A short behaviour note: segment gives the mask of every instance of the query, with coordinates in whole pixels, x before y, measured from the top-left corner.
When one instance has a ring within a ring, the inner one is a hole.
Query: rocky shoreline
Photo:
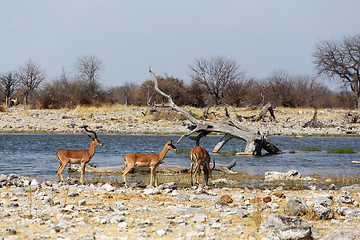
[[[43,182],[27,177],[11,174],[7,176],[0,174],[0,239],[156,239],[320,239],[324,240],[337,239],[360,239],[360,231],[358,227],[360,223],[360,186],[356,185],[339,188],[302,190],[285,190],[281,187],[265,190],[242,188],[224,188],[199,186],[190,188],[179,187],[175,182],[166,183],[156,188],[149,186],[145,188],[136,187],[128,188],[113,186],[108,183],[77,185],[60,184],[48,180]],[[73,110],[28,110],[18,107],[0,113],[0,133],[84,133],[80,126],[86,124],[99,133],[127,133],[134,134],[147,133],[158,134],[187,132],[187,121],[172,115],[171,110],[165,110],[165,118],[159,117],[148,108],[117,107],[112,109],[79,111]],[[304,123],[310,121],[313,115],[313,110],[300,110],[278,109],[275,113],[277,117],[276,121],[265,120],[257,122],[244,121],[249,127],[271,135],[312,134],[333,135],[360,134],[360,129],[357,123],[351,123],[344,118],[347,110],[318,110],[318,118],[323,127],[315,128],[304,127]],[[259,111],[230,109],[230,116],[238,115],[245,116],[254,115]],[[213,117],[205,121],[222,121],[223,110],[219,108],[213,111]],[[291,173],[277,175],[270,173],[265,176],[267,182],[280,177],[287,177]],[[201,115],[201,109],[187,109],[194,114]]]
[[[279,187],[273,190],[267,190],[228,188],[217,188],[200,186],[189,188],[181,188],[171,181],[158,187],[134,188],[114,187],[108,183],[92,185],[74,185],[60,184],[50,181],[39,182],[33,179],[12,174],[8,176],[0,175],[0,218],[1,222],[0,239],[141,239],[296,239],[360,239],[360,231],[358,227],[360,223],[360,185],[355,185],[332,190],[309,190],[287,191]]]
[[[82,133],[83,129],[79,126],[88,125],[94,130],[101,133],[127,133],[131,134],[142,133],[164,134],[165,133],[181,133],[188,132],[187,126],[188,120],[179,120],[179,115],[170,109],[159,109],[155,111],[147,107],[133,107],[117,106],[107,109],[88,109],[84,111],[75,109],[71,110],[27,110],[22,107],[13,108],[9,109],[5,112],[0,112],[0,132],[24,132],[47,133]],[[334,110],[328,109],[318,110],[318,120],[323,126],[318,128],[304,127],[304,124],[312,119],[314,113],[313,109],[304,109],[300,110],[284,108],[286,109],[275,109],[276,120],[271,120],[267,118],[261,121],[255,122],[247,121],[243,118],[243,123],[255,130],[271,135],[279,135],[308,134],[312,135],[319,134],[323,135],[360,134],[360,128],[359,124],[350,122],[345,116],[350,111],[346,110]],[[231,117],[242,116],[250,116],[258,114],[260,110],[242,109],[231,109],[227,111]],[[217,108],[211,111],[210,118],[205,121],[215,122],[224,120],[225,110],[221,108]],[[203,114],[204,109],[200,109],[184,107],[184,109],[199,116]]]

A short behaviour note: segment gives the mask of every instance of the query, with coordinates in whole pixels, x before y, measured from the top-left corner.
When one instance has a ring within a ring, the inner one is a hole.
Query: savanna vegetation
[[[264,79],[248,76],[238,63],[233,60],[220,56],[196,59],[189,66],[191,71],[189,83],[174,76],[157,76],[160,88],[172,97],[175,103],[180,106],[188,105],[198,107],[208,107],[214,105],[226,105],[238,107],[254,107],[261,106],[269,102],[276,106],[290,107],[341,108],[358,108],[360,92],[360,34],[337,41],[323,41],[316,46],[313,56],[313,62],[317,71],[315,76],[305,75],[293,75],[285,70],[276,70]],[[77,61],[72,72],[68,72],[64,68],[56,79],[48,79],[45,70],[37,63],[31,59],[16,69],[0,74],[0,100],[7,108],[20,103],[34,108],[45,109],[56,109],[66,107],[73,108],[80,105],[97,106],[107,104],[117,104],[137,106],[150,106],[161,103],[165,100],[155,92],[152,80],[145,80],[140,84],[128,82],[122,85],[106,88],[102,85],[101,73],[104,69],[104,62],[96,56],[82,56]],[[336,91],[330,90],[327,84],[330,79],[343,83],[344,89]]]

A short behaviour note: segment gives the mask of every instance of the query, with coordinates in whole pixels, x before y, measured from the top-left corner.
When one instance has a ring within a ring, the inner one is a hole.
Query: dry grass
[[[262,213],[261,198],[257,197],[255,198],[254,198],[252,202],[253,202],[253,217],[254,223],[257,228],[259,228],[263,220],[262,217]]]
[[[159,109],[158,111],[154,113],[150,113],[144,114],[139,115],[139,119],[143,120],[144,121],[158,121],[162,120],[167,121],[176,121],[180,119],[180,115],[176,112],[171,110],[172,109]]]
[[[103,105],[99,107],[91,106],[78,106],[73,109],[69,109],[65,108],[59,110],[62,111],[71,111],[77,113],[100,113],[119,112],[117,111],[132,113],[136,110],[143,108],[144,107],[128,106],[127,106],[119,104],[116,104],[112,105]]]
[[[78,106],[74,108],[49,109],[39,110],[34,110],[29,107],[19,106],[10,109],[16,109],[28,111],[51,111],[62,112],[85,113],[97,113],[122,112],[131,114],[135,111],[145,112],[151,108],[147,106],[127,106],[119,104],[105,104],[100,106]],[[313,116],[314,112],[314,108],[295,108],[277,107],[274,109],[276,118],[300,117],[304,117],[308,118]],[[261,112],[262,108],[254,109],[246,107],[240,107],[238,108],[230,106],[226,106],[230,115],[230,117],[235,118],[236,114],[247,117],[257,115]],[[344,115],[344,114],[350,110],[342,109],[318,109],[318,117],[340,117]],[[217,106],[209,108],[209,119],[225,118],[225,106]],[[186,106],[181,107],[192,114],[197,118],[202,118],[204,111],[208,108],[198,108]],[[158,107],[157,110],[165,110],[172,111],[171,109]],[[360,110],[352,110],[350,111],[356,114],[360,114]],[[0,106],[0,112],[1,110],[5,111],[7,109],[3,106]]]

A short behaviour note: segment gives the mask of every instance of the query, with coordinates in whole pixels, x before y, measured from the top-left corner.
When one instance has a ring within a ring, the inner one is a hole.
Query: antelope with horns
[[[95,147],[98,146],[103,146],[103,143],[99,141],[96,133],[87,129],[88,126],[82,126],[86,131],[93,134],[95,136],[92,136],[88,135],[91,140],[89,149],[79,150],[71,150],[65,149],[61,150],[56,153],[56,157],[60,164],[56,171],[57,173],[59,183],[60,181],[60,177],[62,182],[64,182],[63,178],[62,173],[68,163],[77,164],[81,164],[81,174],[80,181],[82,185],[84,181],[85,166],[91,159],[95,153]]]
[[[174,146],[173,145],[171,140],[165,144],[165,145],[161,152],[156,154],[147,154],[133,153],[129,153],[124,156],[124,160],[126,165],[126,169],[124,170],[122,174],[123,178],[123,182],[127,187],[126,179],[126,175],[130,170],[134,168],[134,166],[143,167],[150,167],[151,169],[150,185],[152,185],[154,180],[157,187],[156,169],[160,164],[165,157],[168,151],[168,150],[172,150],[176,151],[178,149]]]
[[[190,161],[191,167],[190,165],[191,184],[193,187],[193,166],[196,162],[196,166],[194,174],[196,179],[196,184],[198,184],[199,180],[198,181],[201,171],[201,166],[202,168],[204,173],[205,185],[208,186],[208,180],[210,176],[212,179],[212,171],[215,167],[215,162],[214,160],[214,165],[212,169],[210,169],[210,156],[207,150],[204,148],[200,146],[195,146],[190,152]]]

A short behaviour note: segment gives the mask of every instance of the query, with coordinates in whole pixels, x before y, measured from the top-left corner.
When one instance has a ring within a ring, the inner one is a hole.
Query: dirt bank
[[[188,131],[187,127],[188,121],[182,118],[176,113],[170,109],[158,109],[158,111],[152,111],[147,107],[128,107],[118,105],[110,107],[94,108],[94,107],[70,109],[52,110],[28,110],[21,107],[13,108],[9,109],[5,112],[0,112],[0,132],[28,132],[51,133],[80,133],[84,131],[79,127],[85,124],[100,133],[153,133],[157,134],[166,133],[183,133]],[[312,119],[314,109],[300,109],[276,108],[275,111],[276,120],[271,120],[267,118],[258,122],[253,122],[243,119],[244,123],[253,128],[269,135],[316,134],[330,135],[351,134],[360,134],[360,127],[358,123],[349,123],[345,117],[347,110],[318,109],[318,121],[322,124],[322,128],[316,128],[304,127],[304,124]],[[231,118],[238,116],[250,116],[257,115],[261,109],[256,110],[241,108],[227,108]],[[207,119],[202,120],[214,122],[226,119],[224,108],[219,107],[210,109]],[[201,120],[205,109],[204,109],[185,107],[185,109]]]

